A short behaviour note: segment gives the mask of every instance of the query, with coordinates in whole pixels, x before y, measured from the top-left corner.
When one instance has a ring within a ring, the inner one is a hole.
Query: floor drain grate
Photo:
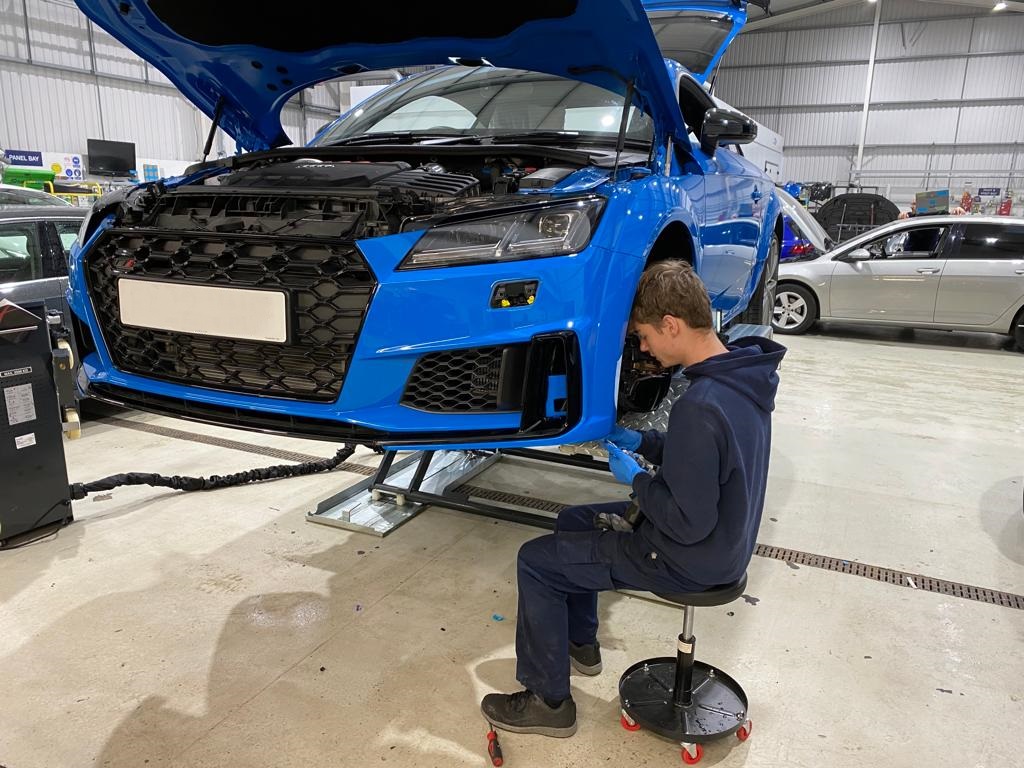
[[[919,574],[895,570],[868,564],[777,547],[758,544],[754,551],[756,555],[789,563],[858,576],[880,582],[1005,607],[1024,610],[1024,596],[935,578]]]
[[[463,494],[473,498],[502,503],[556,514],[569,506],[557,502],[469,485],[462,485],[454,489],[454,493]]]
[[[753,552],[757,556],[861,577],[885,583],[1024,611],[1024,595],[1005,592],[847,560],[773,546],[758,544]],[[199,434],[110,416],[105,416],[104,422],[146,433],[247,452],[298,463],[321,460],[325,457],[294,452]],[[484,500],[556,514],[570,505],[466,484],[458,487],[452,492]],[[337,469],[369,477],[376,473],[376,468],[347,462],[340,465]]]

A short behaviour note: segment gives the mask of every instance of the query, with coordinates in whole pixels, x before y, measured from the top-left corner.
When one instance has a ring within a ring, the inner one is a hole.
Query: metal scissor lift
[[[598,442],[562,446],[560,450],[541,449],[439,450],[412,452],[400,458],[396,451],[386,450],[374,476],[350,486],[318,504],[316,510],[307,514],[308,521],[385,537],[430,504],[473,514],[553,530],[555,517],[564,504],[557,501],[523,494],[523,489],[535,489],[539,484],[528,479],[491,488],[470,486],[469,481],[494,468],[517,473],[551,470],[566,466],[585,471],[575,483],[563,473],[558,476],[558,484],[590,498],[574,498],[577,503],[624,498],[623,487],[614,481],[609,474],[605,450]],[[652,413],[630,415],[622,420],[623,426],[639,430],[666,429],[670,409],[688,385],[685,377],[677,376],[659,407]],[[768,326],[738,325],[727,330],[730,338],[756,335],[770,337],[772,332]]]

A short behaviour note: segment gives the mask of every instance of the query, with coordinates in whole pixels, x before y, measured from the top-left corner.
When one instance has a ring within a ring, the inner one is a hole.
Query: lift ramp
[[[384,537],[431,505],[552,530],[558,513],[567,505],[628,500],[628,488],[615,480],[608,469],[607,453],[599,441],[544,449],[444,450],[401,453],[386,451],[375,475],[348,487],[318,504],[317,509],[308,513],[306,521]],[[673,380],[668,394],[654,412],[628,415],[620,422],[625,428],[666,430],[670,409],[689,384],[681,374]],[[772,337],[769,326],[735,325],[726,332],[729,338],[752,336]]]

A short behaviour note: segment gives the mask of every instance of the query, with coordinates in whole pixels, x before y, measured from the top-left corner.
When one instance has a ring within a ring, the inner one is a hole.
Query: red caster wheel
[[[752,731],[752,721],[749,720],[735,732],[739,741],[744,742],[749,738]]]
[[[492,765],[498,767],[503,766],[503,756],[499,740],[496,732],[492,729],[487,733],[488,743],[488,752]]]
[[[692,745],[695,751],[691,753],[690,747],[686,746],[683,747],[681,753],[683,762],[687,765],[694,765],[700,762],[704,754],[702,744],[696,744]]]
[[[641,730],[641,725],[633,721],[629,716],[624,713],[620,714],[620,722],[623,728],[628,731],[633,732]]]

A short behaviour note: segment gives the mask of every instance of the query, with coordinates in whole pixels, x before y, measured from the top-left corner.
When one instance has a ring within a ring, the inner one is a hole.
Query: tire
[[[1011,327],[1010,332],[1013,337],[1015,343],[1015,347],[1018,352],[1024,353],[1024,308],[1018,314]]]
[[[818,304],[813,292],[809,289],[797,283],[785,283],[777,289],[775,309],[772,319],[772,326],[774,331],[781,334],[801,334],[807,331],[816,320],[818,312]]]
[[[778,236],[773,234],[769,247],[767,259],[760,279],[747,307],[735,320],[736,324],[770,325],[772,322],[778,278],[780,247]]]

